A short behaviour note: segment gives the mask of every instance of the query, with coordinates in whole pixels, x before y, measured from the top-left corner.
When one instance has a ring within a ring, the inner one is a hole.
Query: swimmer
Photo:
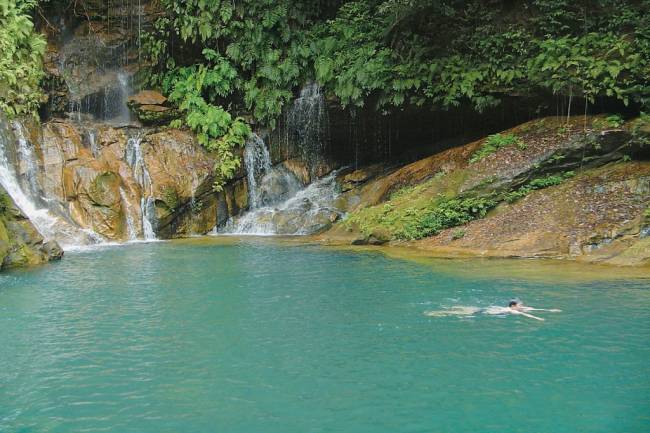
[[[432,317],[461,316],[469,317],[479,313],[491,315],[501,315],[508,314],[519,315],[541,321],[546,320],[542,318],[529,313],[531,311],[562,312],[558,309],[541,309],[525,306],[521,301],[514,299],[509,302],[507,307],[496,306],[492,306],[485,308],[466,306],[455,306],[445,310],[424,312],[426,316]]]

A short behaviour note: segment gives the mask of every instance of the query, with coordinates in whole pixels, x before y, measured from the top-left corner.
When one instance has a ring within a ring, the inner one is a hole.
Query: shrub
[[[543,178],[537,178],[532,180],[527,184],[514,191],[509,192],[504,196],[504,200],[510,203],[512,203],[527,195],[532,191],[546,188],[552,186],[558,185],[562,183],[567,179],[572,177],[576,174],[572,171],[568,171],[558,175],[549,175]]]
[[[173,213],[178,208],[180,204],[180,200],[176,188],[172,185],[167,185],[162,188],[161,195],[163,200],[169,211]]]
[[[488,211],[495,207],[499,202],[491,197],[476,197],[474,198],[461,198],[443,199],[430,207],[422,210],[408,219],[401,230],[397,231],[394,235],[398,238],[408,240],[413,240],[435,235],[444,229],[464,224],[476,219],[485,217]]]
[[[35,113],[41,102],[42,95],[40,87],[40,82],[43,75],[42,60],[46,45],[45,39],[34,30],[34,26],[29,13],[36,3],[32,0],[0,0],[0,112],[4,112],[11,117],[17,115]]]
[[[457,229],[452,232],[452,238],[453,240],[457,240],[462,238],[464,237],[466,233],[464,229]]]
[[[521,150],[525,150],[527,146],[520,137],[513,134],[495,134],[489,136],[479,150],[474,153],[470,159],[470,162],[475,163],[492,154],[504,147],[515,145]]]
[[[610,127],[614,128],[618,128],[622,126],[624,124],[624,120],[620,115],[616,114],[615,115],[611,115],[609,116],[605,119]]]

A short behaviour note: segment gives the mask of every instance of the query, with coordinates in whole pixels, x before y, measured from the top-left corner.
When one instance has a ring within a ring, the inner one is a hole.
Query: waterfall
[[[138,236],[137,230],[135,224],[134,214],[135,212],[131,205],[131,204],[126,193],[122,187],[120,187],[120,196],[123,204],[125,208],[125,216],[127,227],[127,235],[129,240],[132,241],[137,240]]]
[[[141,144],[142,139],[140,135],[128,139],[125,153],[125,159],[133,171],[133,175],[139,184],[142,190],[141,201],[141,209],[143,236],[145,240],[156,240],[155,230],[157,225],[157,221],[155,207],[155,201],[152,196],[153,195],[151,179],[142,153]]]
[[[69,28],[62,20],[59,42],[61,46],[58,68],[71,96],[67,109],[73,119],[80,121],[89,114],[98,120],[120,125],[131,123],[131,114],[126,104],[128,97],[134,93],[133,76],[140,63],[142,43],[144,8],[141,1],[124,0],[120,2],[104,2],[106,9],[102,12],[105,19],[86,23],[76,21]],[[113,35],[121,35],[117,39]]]
[[[322,175],[331,171],[327,156],[329,139],[329,122],[324,96],[319,85],[312,82],[303,88],[286,112],[286,140],[287,148],[298,149],[300,158],[308,168],[312,183],[304,187],[295,175],[282,165],[272,166],[269,153],[263,140],[258,135],[253,135],[246,145],[244,153],[244,163],[247,173],[250,209],[248,213],[228,220],[224,227],[215,228],[214,233],[263,235],[286,234],[298,235],[314,233],[328,226],[342,215],[334,204],[339,194],[334,172],[320,179]],[[286,156],[291,157],[296,155],[288,151]]]
[[[22,174],[23,188],[27,189],[31,197],[36,198],[42,196],[42,192],[38,183],[38,166],[36,162],[36,158],[31,143],[27,140],[23,125],[17,121],[13,121],[12,125],[17,142],[18,161],[23,167]]]
[[[271,160],[270,155],[263,140],[257,134],[253,134],[247,141],[244,152],[244,163],[247,173],[247,177],[248,183],[250,208],[255,209],[261,205],[260,189],[258,183],[267,172],[271,171]]]
[[[311,83],[304,86],[300,92],[299,97],[294,100],[287,113],[287,120],[286,125],[288,142],[297,147],[301,158],[309,166],[311,177],[317,177],[329,171],[328,166],[327,156],[329,137],[329,118],[323,93],[320,86],[316,83]]]
[[[229,220],[222,230],[216,229],[216,233],[265,236],[270,235],[308,235],[322,230],[338,219],[342,214],[335,206],[335,201],[339,194],[336,182],[336,171],[318,180],[298,192],[290,198],[276,206],[268,206],[253,210],[245,214],[241,218]]]
[[[215,228],[214,233],[257,235],[301,235],[313,233],[326,227],[340,216],[340,212],[335,208],[334,203],[338,195],[335,172],[304,187],[293,174],[281,165],[272,167],[268,151],[265,144],[258,135],[253,135],[247,143],[244,153],[244,160],[249,186],[250,211],[239,218],[231,218],[223,228]]]
[[[101,237],[92,231],[79,229],[64,216],[57,213],[43,204],[40,195],[42,189],[38,183],[36,159],[31,144],[26,138],[21,124],[14,122],[15,132],[10,130],[9,125],[0,118],[0,184],[5,189],[16,205],[29,219],[43,237],[47,240],[55,240],[64,248],[68,249],[86,245],[98,243],[104,241]],[[16,166],[22,163],[25,167],[26,189],[20,182]],[[13,150],[16,158],[15,164],[11,157]]]

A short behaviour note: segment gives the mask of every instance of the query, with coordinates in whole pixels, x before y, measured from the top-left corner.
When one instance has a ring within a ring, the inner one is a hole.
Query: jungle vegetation
[[[155,0],[162,12],[144,38],[143,49],[149,65],[146,74],[149,84],[160,88],[184,115],[174,125],[184,124],[196,132],[202,145],[219,153],[221,161],[217,175],[224,181],[236,170],[238,162],[232,149],[244,143],[253,122],[274,128],[286,105],[304,83],[317,80],[330,98],[349,110],[368,109],[387,114],[407,107],[425,110],[445,110],[463,106],[482,112],[496,106],[510,96],[533,96],[563,98],[566,115],[580,112],[603,97],[647,111],[650,100],[650,0],[535,0],[524,2],[508,0],[184,0]],[[37,0],[0,0],[0,109],[11,113],[33,112],[38,105],[44,41],[34,30],[30,16]],[[577,98],[586,106],[576,107]]]

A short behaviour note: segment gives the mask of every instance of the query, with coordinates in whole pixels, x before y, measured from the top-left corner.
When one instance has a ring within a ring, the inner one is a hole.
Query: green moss
[[[452,238],[453,240],[457,240],[462,238],[464,237],[466,233],[464,229],[457,229],[452,232]]]
[[[163,201],[168,210],[173,213],[180,205],[180,199],[178,193],[176,189],[173,185],[167,185],[162,188],[161,195]]]
[[[2,216],[6,215],[9,211],[11,207],[11,202],[9,197],[6,193],[2,192],[0,192],[0,216]]]

